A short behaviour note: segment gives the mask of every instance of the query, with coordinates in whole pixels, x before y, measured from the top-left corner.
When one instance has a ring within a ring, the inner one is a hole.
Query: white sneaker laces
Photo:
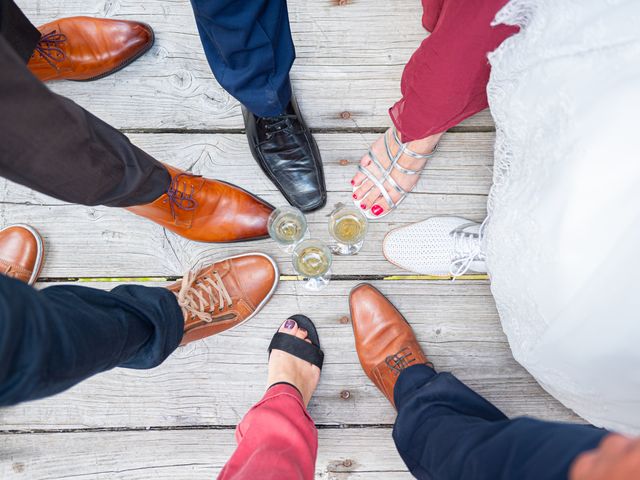
[[[453,238],[454,244],[454,256],[450,268],[450,272],[454,279],[467,273],[474,261],[485,261],[485,255],[482,248],[482,242],[484,234],[484,230],[488,219],[488,216],[481,225],[477,233],[465,231],[471,224],[464,225],[454,230],[450,233]]]
[[[185,317],[192,315],[208,323],[214,322],[212,313],[217,305],[220,311],[225,308],[225,302],[228,307],[232,306],[232,300],[221,278],[217,272],[213,272],[213,277],[208,276],[196,281],[198,275],[194,272],[189,272],[183,277],[180,290],[177,296],[179,304]]]

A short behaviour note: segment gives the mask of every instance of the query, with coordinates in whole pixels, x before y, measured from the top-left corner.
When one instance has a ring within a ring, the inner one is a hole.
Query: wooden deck
[[[510,414],[574,421],[576,417],[546,394],[512,358],[486,280],[443,281],[416,278],[386,262],[381,253],[381,240],[388,229],[439,214],[455,214],[482,220],[491,179],[493,128],[489,114],[484,111],[447,134],[419,185],[400,210],[383,221],[373,223],[365,247],[358,256],[336,259],[333,282],[322,293],[308,294],[294,278],[290,261],[269,241],[229,246],[214,246],[187,241],[123,210],[69,205],[1,180],[0,226],[17,222],[32,224],[43,233],[48,248],[41,286],[65,281],[109,289],[123,281],[161,286],[201,258],[252,250],[268,251],[278,259],[284,277],[279,289],[261,314],[244,327],[180,349],[163,365],[150,371],[118,370],[99,375],[56,397],[0,410],[0,479],[213,479],[234,448],[233,428],[246,411],[263,394],[266,376],[266,348],[272,333],[288,314],[307,313],[318,324],[327,363],[309,410],[321,429],[317,479],[410,479],[390,437],[395,413],[361,371],[355,352],[347,305],[348,290],[362,280],[372,281],[405,313],[437,367],[450,370]],[[161,160],[204,175],[236,183],[280,206],[284,200],[250,157],[238,104],[216,84],[203,55],[188,0],[17,0],[35,24],[70,15],[106,16],[144,20],[155,28],[158,42],[148,54],[118,74],[92,83],[59,83],[51,86],[130,135],[131,140]],[[349,178],[367,146],[389,125],[386,109],[398,98],[402,66],[425,35],[421,28],[419,0],[288,0],[298,58],[291,76],[302,108],[316,135],[324,159],[330,204],[350,198]],[[327,239],[326,210],[309,216],[312,235]]]

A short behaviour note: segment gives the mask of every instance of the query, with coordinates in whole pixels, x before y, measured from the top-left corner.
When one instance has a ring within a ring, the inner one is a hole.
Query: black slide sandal
[[[273,349],[275,349],[283,351],[317,366],[321,371],[324,358],[324,354],[320,347],[319,337],[315,326],[309,318],[303,315],[298,314],[288,318],[297,322],[298,327],[307,331],[307,338],[312,342],[309,343],[292,335],[280,332],[276,332],[272,339],[268,349],[269,355]]]

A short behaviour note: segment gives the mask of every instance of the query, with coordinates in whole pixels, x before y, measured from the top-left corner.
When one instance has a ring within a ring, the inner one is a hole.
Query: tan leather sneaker
[[[37,279],[43,264],[44,252],[44,244],[42,239],[38,232],[33,228],[27,225],[20,224],[16,224],[5,227],[0,232],[0,273],[22,281],[32,286]]]
[[[61,79],[80,81],[96,80],[111,74],[127,66],[151,48],[154,42],[154,33],[150,26],[143,23],[133,21],[84,17],[69,17],[56,20],[38,27],[42,35],[28,64],[29,70],[43,82]]]
[[[170,230],[193,241],[220,243],[244,241],[264,239],[268,237],[268,218],[274,207],[252,194],[236,186],[223,182],[188,173],[164,164],[173,179],[167,191],[152,203],[126,208],[131,212],[149,219]]]
[[[266,254],[258,253],[248,253],[227,258],[187,275],[180,281],[168,287],[177,297],[185,318],[184,336],[181,345],[213,335],[241,325],[255,316],[273,295],[279,280],[279,274],[276,262]]]
[[[356,348],[361,365],[367,375],[382,392],[395,408],[393,392],[395,385],[400,374],[404,369],[414,365],[425,364],[432,366],[424,354],[417,340],[411,327],[402,315],[386,297],[370,284],[360,284],[353,289],[350,294],[350,310]]]

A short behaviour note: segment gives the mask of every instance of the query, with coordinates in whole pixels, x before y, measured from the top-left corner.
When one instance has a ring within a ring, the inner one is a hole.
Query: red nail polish
[[[352,195],[353,199],[357,199],[357,195],[355,194]]]
[[[360,206],[361,208],[366,210],[366,205],[365,204],[361,204]]]
[[[376,216],[378,216],[383,213],[384,209],[380,206],[378,205],[374,205],[371,209],[372,213]]]
[[[352,186],[355,186],[355,181],[354,180],[350,180],[352,181],[350,182]]]

